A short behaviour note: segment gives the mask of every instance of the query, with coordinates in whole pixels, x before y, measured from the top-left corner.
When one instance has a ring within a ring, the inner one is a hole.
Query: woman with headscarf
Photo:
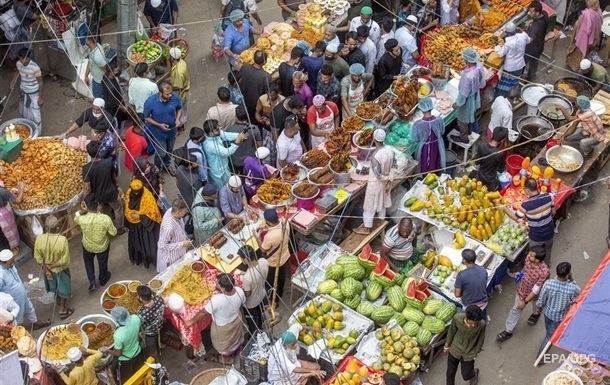
[[[11,250],[19,246],[20,239],[17,226],[12,211],[8,205],[10,203],[20,203],[23,198],[25,187],[25,183],[19,181],[17,190],[10,191],[2,185],[0,188],[0,250],[9,249]],[[16,195],[12,193],[16,191]]]
[[[453,106],[458,124],[459,131],[459,135],[452,135],[451,138],[454,142],[469,143],[469,136],[472,131],[473,123],[476,121],[475,116],[476,111],[481,107],[481,103],[480,90],[484,88],[486,84],[484,67],[479,63],[480,56],[477,51],[469,47],[462,50],[462,57],[466,64],[466,69],[462,71],[458,86],[458,95]]]
[[[160,210],[153,195],[143,184],[139,179],[133,179],[130,183],[129,187],[125,194],[125,214],[127,226],[129,230],[128,239],[128,250],[129,260],[134,264],[139,265],[143,262],[146,269],[155,264],[157,259],[157,245],[159,237],[160,225],[162,218]]]
[[[231,364],[235,361],[233,357],[244,342],[245,337],[244,328],[241,312],[241,307],[246,303],[246,296],[242,288],[236,286],[234,278],[230,274],[222,273],[217,276],[216,288],[217,292],[211,297],[202,310],[191,319],[184,322],[187,329],[209,314],[212,318],[212,324],[210,328],[210,334],[213,347],[219,354],[215,360],[220,363],[227,364]]]
[[[419,163],[420,167],[420,173],[435,172],[445,167],[445,148],[442,136],[445,131],[445,126],[442,118],[433,116],[431,112],[434,106],[433,101],[427,97],[419,100],[419,108],[423,113],[423,117],[414,123],[411,133],[411,138],[413,142],[417,144],[415,156]]]
[[[371,88],[374,79],[373,75],[369,73],[365,73],[365,67],[358,63],[350,65],[349,69],[350,75],[344,77],[341,81],[341,103],[345,113],[344,117],[353,116],[357,105],[364,102]]]
[[[318,383],[322,383],[326,374],[325,371],[321,370],[319,365],[315,363],[297,359],[298,349],[297,338],[304,326],[295,323],[286,331],[282,333],[281,337],[273,346],[269,355],[268,380],[271,385],[284,385],[288,384],[299,385],[304,385],[308,383],[310,378],[317,379]]]
[[[583,58],[587,58],[592,47],[596,46],[601,36],[601,30],[603,18],[602,12],[600,7],[599,0],[586,0],[586,8],[583,10],[574,27],[573,39],[568,49],[567,63],[571,70],[576,72],[579,70],[580,62]]]
[[[147,157],[140,156],[135,158],[134,163],[133,178],[140,180],[143,184],[153,195],[157,201],[157,203],[163,213],[169,208],[169,204],[163,192],[163,187],[164,181],[158,168],[147,159]]]
[[[337,105],[331,101],[326,101],[325,97],[321,95],[316,95],[313,99],[313,105],[308,109],[307,116],[307,121],[309,128],[311,139],[311,144],[312,148],[315,148],[326,141],[327,136],[336,128],[340,126],[339,119],[340,115]]]

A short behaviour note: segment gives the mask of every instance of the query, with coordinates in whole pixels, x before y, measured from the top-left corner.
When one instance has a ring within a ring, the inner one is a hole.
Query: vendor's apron
[[[361,81],[360,85],[354,89],[352,89],[352,83],[350,78],[350,85],[348,89],[348,93],[347,98],[350,109],[355,114],[355,110],[358,104],[362,103],[364,100],[364,81]],[[345,115],[348,116],[350,115]]]
[[[334,122],[334,114],[332,110],[326,105],[326,109],[331,112],[328,117],[322,118],[316,109],[316,124],[317,130],[324,134],[321,136],[317,136],[311,135],[311,142],[312,148],[315,148],[326,141],[325,135],[330,133],[335,129]]]

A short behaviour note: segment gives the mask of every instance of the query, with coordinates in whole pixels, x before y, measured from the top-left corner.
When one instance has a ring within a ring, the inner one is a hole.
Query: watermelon
[[[366,270],[368,276],[372,271],[378,264],[380,257],[372,253],[372,249],[368,243],[363,249],[358,259],[359,264]]]
[[[392,319],[394,319],[398,325],[402,327],[407,321],[401,313],[395,313]]]
[[[371,274],[374,275],[383,275],[383,273],[387,270],[388,266],[387,262],[383,259],[380,259],[378,262],[377,266],[374,268]]]
[[[361,266],[358,264],[349,264],[343,266],[343,274],[344,278],[348,278],[350,277],[355,279],[359,281],[363,279],[365,275],[365,268]]]
[[[399,286],[393,286],[387,289],[387,296],[389,303],[392,308],[398,312],[402,311],[406,306],[404,294]]]
[[[341,283],[340,288],[342,293],[347,299],[356,295],[360,295],[363,289],[363,284],[353,278],[349,277],[344,279]]]
[[[332,280],[326,280],[321,282],[320,282],[317,287],[317,293],[322,294],[329,294],[334,290],[338,288],[338,285],[336,281]]]
[[[342,254],[336,259],[335,263],[339,265],[356,264],[358,264],[358,257],[355,256],[350,254]]]
[[[375,323],[380,324],[386,324],[393,316],[395,312],[391,306],[383,305],[374,309],[370,317]]]
[[[420,301],[416,299],[406,298],[406,304],[414,308],[420,309],[424,307],[425,306],[424,302]]]
[[[339,265],[335,264],[332,265],[327,268],[325,276],[327,280],[333,280],[338,281],[342,279],[343,277],[343,267]]]
[[[395,284],[399,286],[402,285],[403,281],[404,281],[404,277],[399,273],[398,272],[393,280]]]
[[[420,301],[425,301],[429,296],[430,298],[430,293],[429,291],[425,292],[424,291],[416,290],[415,296],[415,300],[416,299]]]
[[[403,329],[404,333],[410,337],[412,337],[416,336],[419,330],[419,326],[418,323],[410,320],[403,325]]]
[[[418,343],[421,347],[425,346],[429,344],[432,338],[432,334],[429,330],[422,328],[420,328],[416,336],[416,339]]]
[[[370,276],[370,281],[375,281],[382,285],[382,287],[387,288],[388,288],[394,285],[392,280],[388,278],[384,275],[376,275],[374,270]]]
[[[443,300],[433,298],[429,298],[429,299],[425,301],[425,304],[422,310],[426,315],[434,315],[442,306],[444,302]]]
[[[421,279],[420,281],[419,279],[416,285],[416,289],[422,291],[426,291],[428,288],[428,284],[425,280]]]
[[[405,296],[405,297],[411,299],[415,299],[416,287],[416,279],[410,277],[405,280],[406,284],[405,283],[403,288]]]
[[[341,302],[345,299],[345,297],[340,289],[336,288],[338,289],[333,290],[330,294],[331,297]]]
[[[351,297],[345,299],[343,302],[345,305],[352,309],[355,309],[360,305],[361,301],[360,293],[357,294]]]
[[[375,308],[373,304],[367,301],[363,300],[362,300],[358,306],[357,305],[356,311],[366,317],[370,317],[370,316],[372,312]]]
[[[379,283],[373,280],[370,280],[367,285],[365,293],[368,300],[373,301],[377,299],[381,296],[383,288],[383,286]]]
[[[418,325],[422,323],[425,318],[425,317],[424,313],[417,309],[416,309],[408,307],[402,311],[402,315],[404,316],[407,321],[413,321],[417,323]]]
[[[439,319],[444,322],[448,322],[454,315],[455,314],[457,309],[455,304],[446,301],[436,313],[435,316]]]
[[[445,327],[445,323],[439,319],[435,317],[426,317],[422,323],[422,328],[423,328],[429,331],[433,334],[435,334],[439,333],[443,331]]]

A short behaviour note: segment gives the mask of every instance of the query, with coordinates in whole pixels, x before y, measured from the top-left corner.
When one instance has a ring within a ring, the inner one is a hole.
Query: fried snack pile
[[[312,28],[306,26],[299,32],[294,29],[291,33],[291,37],[295,39],[305,41],[313,48],[317,42],[323,39],[323,34],[315,32]]]
[[[235,218],[227,225],[227,229],[233,234],[237,234],[244,228],[245,224],[244,220],[241,218]]]
[[[405,78],[399,78],[392,83],[392,90],[396,97],[393,102],[393,106],[395,110],[404,114],[408,114],[418,102],[419,83],[416,79],[408,80]]]
[[[68,359],[67,352],[72,347],[80,347],[84,345],[84,342],[80,330],[76,333],[72,333],[68,330],[67,325],[62,325],[52,329],[46,333],[43,343],[41,353],[47,360],[58,361],[64,361]]]
[[[28,127],[24,125],[20,124],[16,124],[14,125],[16,131],[19,135],[22,140],[28,139],[30,136],[30,131]]]
[[[357,140],[357,144],[362,147],[372,147],[373,145],[373,136],[374,130],[372,129],[369,129],[362,131]]]
[[[493,32],[501,25],[508,20],[508,16],[500,11],[495,9],[489,9],[489,10],[482,12],[475,17],[475,25],[482,27],[484,31],[489,32]]]
[[[25,210],[51,207],[66,203],[82,190],[82,168],[87,160],[86,153],[67,147],[60,139],[42,138],[40,139],[29,139],[24,141],[21,153],[17,160],[11,163],[0,161],[1,177],[8,189],[16,188],[19,181],[25,182],[26,186],[23,202],[12,204],[17,208]]]
[[[345,152],[349,155],[351,149],[350,136],[346,128],[342,127],[336,127],[329,136],[328,140],[325,145],[327,151],[330,155],[334,157],[341,153]]]
[[[522,10],[530,4],[529,0],[491,0],[492,8],[505,15],[509,17],[513,16]]]
[[[355,116],[345,118],[342,122],[341,127],[342,127],[349,132],[356,132],[362,130],[364,127],[364,121],[361,119]]]
[[[295,186],[294,191],[295,195],[296,195],[301,198],[310,198],[314,196],[318,190],[316,186],[311,184],[307,182],[302,182]]]
[[[343,151],[338,153],[331,159],[330,166],[335,172],[339,173],[343,173],[348,171],[348,166],[351,165],[351,161],[349,157],[349,152]]]
[[[330,156],[322,150],[317,148],[313,148],[313,149],[304,154],[301,160],[301,162],[306,168],[310,169],[318,167],[322,167],[328,164],[330,160]]]
[[[381,107],[377,103],[373,102],[364,102],[359,104],[356,108],[356,115],[362,119],[371,120],[381,113]]]
[[[190,305],[200,304],[210,297],[213,290],[205,283],[200,275],[192,271],[189,264],[182,266],[170,281],[164,291],[163,296],[167,296],[171,293],[176,293],[183,297],[185,302]]]
[[[16,349],[16,345],[11,336],[11,331],[12,327],[7,325],[0,325],[0,350],[6,354]]]
[[[313,172],[310,177],[312,182],[320,184],[329,184],[334,183],[334,176],[330,170],[329,166],[326,166],[322,168]]]
[[[424,53],[432,62],[445,64],[457,71],[461,71],[466,67],[461,55],[462,50],[467,47],[471,47],[479,51],[481,55],[485,49],[493,48],[503,43],[501,38],[488,32],[484,26],[475,24],[475,25],[465,23],[457,26],[447,25],[429,33],[423,48]]]
[[[87,336],[89,340],[89,349],[97,350],[101,347],[110,347],[114,343],[113,338],[114,330],[111,326],[105,330],[100,330],[100,328],[97,328],[90,332],[86,332]]]
[[[301,169],[298,165],[287,165],[282,168],[282,175],[284,180],[288,182],[293,182],[298,180]]]
[[[132,293],[134,292],[127,291],[124,295],[119,298],[115,299],[116,306],[121,306],[127,309],[130,314],[136,314],[139,310],[142,304],[139,302],[137,293]]]
[[[257,191],[257,194],[262,201],[268,204],[277,204],[283,202],[287,200],[291,197],[291,189],[290,185],[280,180],[276,179],[267,179],[259,188]]]
[[[227,241],[227,239],[222,233],[218,232],[217,231],[207,242],[207,244],[217,249],[218,249],[224,245]]]

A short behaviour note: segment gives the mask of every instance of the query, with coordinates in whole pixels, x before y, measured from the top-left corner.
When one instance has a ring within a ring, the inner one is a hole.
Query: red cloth
[[[511,184],[510,184],[501,191],[502,197],[512,206],[514,210],[517,210],[520,206],[522,202],[528,199],[523,190],[520,186],[516,188]],[[562,182],[558,193],[552,195],[553,200],[556,210],[558,210],[566,199],[577,190],[563,183]]]
[[[320,118],[325,118],[330,116],[330,111],[331,109],[335,117],[339,116],[339,111],[337,106],[334,102],[330,101],[326,101],[325,103],[327,107],[323,113],[319,114]],[[317,117],[317,111],[315,106],[311,106],[308,110],[306,120],[308,124],[315,124]]]
[[[536,264],[534,264],[526,257],[524,269],[523,270],[525,274],[517,286],[517,293],[521,299],[525,299],[532,291],[533,287],[537,285],[540,291],[545,281],[550,277],[549,266],[543,262]],[[536,296],[533,298],[537,298],[537,294]]]
[[[125,151],[126,149],[125,158],[125,166],[131,174],[133,171],[133,159],[139,156],[148,156],[147,147],[148,146],[144,135],[135,133],[133,131],[133,125],[132,127],[127,128],[125,136]]]
[[[185,304],[185,312],[182,314],[173,313],[167,306],[165,307],[164,318],[169,319],[172,324],[180,333],[182,337],[183,343],[186,342],[194,348],[198,349],[202,340],[202,331],[210,327],[212,323],[212,319],[210,315],[203,317],[198,323],[194,324],[188,329],[185,326],[185,321],[191,319],[204,308],[209,300],[209,298],[200,304],[194,305]],[[206,263],[207,267],[204,273],[204,280],[208,285],[215,286],[217,275],[221,273],[219,270]],[[232,273],[237,286],[241,286],[243,281],[240,274]],[[216,290],[213,294],[220,294]]]

